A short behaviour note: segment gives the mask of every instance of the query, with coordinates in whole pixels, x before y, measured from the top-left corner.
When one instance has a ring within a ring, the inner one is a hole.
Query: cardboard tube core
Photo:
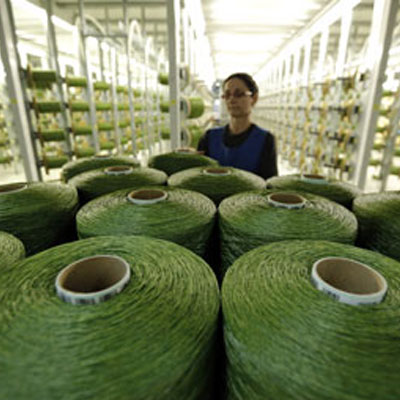
[[[353,305],[368,304],[376,304],[382,302],[387,290],[387,284],[385,278],[375,270],[368,266],[352,259],[337,257],[326,257],[315,262],[312,269],[312,280],[318,290],[322,291],[341,302]]]
[[[107,154],[97,154],[93,157],[99,159],[106,159],[111,158],[111,156]]]
[[[18,182],[20,183],[15,183],[0,185],[0,194],[4,194],[16,192],[23,190],[27,188],[27,184],[22,182]]]
[[[196,154],[197,152],[194,148],[188,147],[183,147],[175,150],[175,152],[182,154],[188,154],[193,155],[191,154]]]
[[[311,183],[321,184],[326,183],[327,183],[327,180],[325,176],[317,174],[304,174],[301,176],[301,180]]]
[[[133,191],[128,194],[128,200],[133,203],[141,205],[148,204],[152,204],[157,203],[163,201],[168,197],[167,192],[157,189],[142,189],[140,190]]]
[[[299,209],[305,207],[306,200],[302,196],[295,194],[278,192],[271,194],[267,197],[269,204],[275,207],[291,209]]]
[[[231,170],[226,168],[210,168],[212,167],[203,169],[203,173],[207,175],[222,176],[229,175],[231,174]]]
[[[133,170],[133,168],[129,166],[111,166],[106,168],[105,167],[104,172],[108,175],[125,175],[130,174]]]
[[[128,282],[130,278],[130,267],[128,263],[120,257],[112,255],[98,255],[81,259],[65,267],[57,276],[55,285],[57,294],[60,298],[66,302],[74,304],[95,304],[106,300],[121,292]]]

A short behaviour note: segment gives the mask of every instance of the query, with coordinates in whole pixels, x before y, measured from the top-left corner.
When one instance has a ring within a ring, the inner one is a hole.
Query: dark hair
[[[224,80],[223,83],[222,87],[224,87],[226,83],[232,79],[236,78],[242,80],[243,82],[251,92],[252,96],[258,93],[258,87],[256,83],[252,77],[249,74],[245,73],[234,73]]]

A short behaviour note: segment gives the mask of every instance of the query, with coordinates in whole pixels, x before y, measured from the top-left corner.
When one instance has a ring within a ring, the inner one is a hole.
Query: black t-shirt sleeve
[[[205,155],[208,155],[208,135],[209,131],[206,131],[204,135],[200,138],[197,146],[197,150],[203,152],[204,152]]]
[[[266,137],[263,150],[260,157],[260,164],[258,170],[258,174],[265,179],[278,175],[277,160],[277,155],[275,139],[273,135],[269,133]]]

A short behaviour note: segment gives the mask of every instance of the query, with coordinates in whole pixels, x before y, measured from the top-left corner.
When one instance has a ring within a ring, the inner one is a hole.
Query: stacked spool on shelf
[[[193,253],[173,243],[151,238],[130,236],[92,238],[53,248],[17,264],[15,268],[0,274],[0,287],[9,287],[0,309],[0,334],[3,339],[0,344],[0,380],[8,383],[0,386],[0,399],[53,399],[67,396],[76,399],[118,400],[125,398],[166,400],[175,399],[199,400],[212,398],[212,381],[214,373],[215,342],[219,307],[219,292],[215,277],[206,263]]]
[[[328,179],[322,175],[306,174],[303,175],[297,174],[296,174],[277,177],[273,177],[267,180],[267,188],[300,191],[312,193],[321,196],[325,197],[342,205],[351,210],[353,199],[362,192],[355,186],[348,183],[332,179]]]
[[[200,117],[204,114],[205,106],[203,99],[199,97],[183,97],[181,101],[181,109],[186,118],[191,119],[199,118]]]
[[[97,197],[125,188],[138,188],[142,186],[150,186],[165,185],[168,176],[163,172],[152,168],[133,167],[124,165],[115,165],[104,168],[96,169],[79,174],[70,179],[68,183],[76,187],[78,191],[80,202],[83,204]]]
[[[188,248],[200,256],[204,256],[205,248],[213,227],[216,208],[212,201],[202,194],[181,189],[153,186],[155,187],[144,187],[133,191],[129,189],[120,190],[93,200],[81,208],[77,215],[77,227],[79,238],[85,238],[95,236],[120,235],[141,235],[169,240]]]
[[[225,198],[238,193],[253,190],[265,188],[265,181],[260,177],[250,172],[230,167],[195,167],[175,173],[168,178],[168,186],[178,187],[199,192],[212,199],[217,205]]]
[[[15,183],[0,186],[0,223],[1,229],[15,236],[23,242],[28,256],[55,245],[75,238],[75,216],[78,206],[78,196],[75,188],[64,184],[42,183]]]
[[[224,335],[228,361],[228,400],[295,399],[322,400],[370,399],[376,396],[387,400],[400,398],[400,387],[398,383],[400,376],[400,296],[399,263],[377,253],[347,245],[323,241],[284,241],[263,246],[248,252],[235,262],[226,275],[222,287],[222,300],[224,320]]]
[[[9,233],[0,231],[0,269],[6,267],[10,266],[17,262],[25,257],[25,249],[23,243],[17,238]]]
[[[239,256],[256,247],[267,243],[288,240],[301,239],[326,240],[350,244],[354,243],[357,233],[357,221],[355,216],[344,207],[325,198],[304,192],[286,192],[275,190],[265,190],[237,194],[223,201],[219,208],[219,220],[221,235],[221,252],[223,272],[227,270]]]
[[[83,172],[86,172],[95,169],[116,165],[128,165],[134,167],[139,167],[140,163],[135,159],[131,157],[121,156],[96,155],[90,158],[86,158],[70,162],[64,165],[61,174],[63,181],[68,182],[68,180],[77,175]]]
[[[364,194],[355,199],[353,205],[353,211],[358,219],[359,227],[359,234],[357,240],[359,245],[382,253],[395,259],[400,260],[400,229],[399,225],[400,215],[400,191],[390,191],[388,192]]]
[[[208,166],[217,166],[218,162],[215,160],[199,153],[193,148],[181,148],[174,151],[168,153],[162,154],[157,155],[150,158],[148,162],[148,166],[165,172],[167,175],[171,175],[177,172],[185,170],[191,168],[195,167]]]

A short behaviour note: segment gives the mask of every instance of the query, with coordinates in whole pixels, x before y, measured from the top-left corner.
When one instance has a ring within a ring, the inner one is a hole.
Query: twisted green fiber
[[[355,199],[353,205],[353,211],[358,219],[359,227],[359,234],[357,240],[360,245],[367,248],[378,251],[388,256],[400,261],[400,191],[388,191],[388,192],[364,194]]]
[[[269,204],[267,198],[268,194],[282,192],[277,190],[263,190],[237,194],[224,200],[219,207],[219,222],[221,237],[221,254],[223,271],[226,271],[240,255],[258,246],[272,242],[298,239],[325,240],[350,244],[354,243],[357,233],[357,221],[355,216],[344,207],[325,198],[304,192],[289,192],[301,196],[307,200],[304,209],[288,209],[275,207]]]
[[[199,154],[195,153],[191,154],[176,152],[168,152],[170,153],[161,154],[151,157],[148,162],[149,167],[158,169],[164,171],[167,175],[171,175],[177,172],[191,168],[201,166],[217,166],[218,162],[212,158]]]
[[[149,185],[161,185],[165,184],[167,177],[164,172],[150,168],[138,167],[132,169],[131,173],[124,175],[108,175],[104,172],[104,168],[87,171],[75,176],[67,182],[76,187],[78,191],[81,203],[85,203],[97,197],[125,188],[137,188]]]
[[[101,158],[96,157],[84,158],[79,160],[75,160],[65,164],[63,168],[61,173],[62,179],[66,182],[74,176],[84,172],[99,168],[104,167],[119,165],[128,165],[134,167],[140,166],[139,162],[131,157],[121,156],[112,156]]]
[[[142,205],[133,204],[126,199],[131,190],[125,189],[114,192],[91,201],[80,209],[76,217],[78,234],[81,239],[93,236],[120,235],[141,235],[169,240],[188,248],[200,256],[204,256],[206,244],[214,224],[216,208],[212,201],[202,194],[180,189],[153,186],[139,189],[158,189],[167,192],[168,196],[166,200],[154,204]]]
[[[361,194],[361,190],[355,186],[348,183],[332,179],[327,179],[328,183],[310,183],[302,180],[299,174],[294,174],[278,177],[273,177],[267,180],[267,188],[279,189],[283,189],[307,192],[322,196],[345,206],[346,208],[351,209],[353,199],[357,196]]]
[[[228,361],[228,400],[259,400],[274,399],[297,400],[392,400],[400,398],[400,277],[400,263],[379,254],[343,244],[321,241],[284,241],[263,246],[248,252],[236,261],[226,274],[222,288],[222,298],[224,321],[224,335]],[[318,259],[332,256],[350,258],[374,268],[386,278],[389,287],[386,298],[381,304],[372,306],[352,306],[338,302],[314,288],[310,280],[312,266]]]
[[[0,269],[13,265],[16,262],[24,258],[25,256],[25,249],[23,243],[19,239],[12,235],[8,233],[0,231]]]
[[[75,234],[75,223],[74,219],[78,206],[78,197],[76,189],[71,186],[63,184],[45,183],[27,183],[27,188],[17,192],[0,193],[0,230],[10,233],[22,241],[25,247],[27,255],[33,254],[60,243],[70,240]],[[0,192],[2,188],[3,184],[0,188]]]
[[[54,248],[23,261],[0,276],[0,382],[0,398],[14,400],[120,400],[124,399],[147,400],[212,400],[213,361],[219,304],[218,286],[214,275],[206,263],[193,253],[173,243],[150,238],[130,236],[90,238]],[[96,305],[72,305],[64,302],[55,295],[54,283],[57,273],[67,265],[79,259],[99,254],[119,255],[131,265],[131,279],[125,289],[113,298]]]
[[[173,174],[168,180],[168,186],[178,187],[195,191],[202,193],[213,200],[217,204],[227,197],[242,192],[259,189],[263,189],[265,186],[265,181],[260,177],[252,173],[242,170],[229,167],[222,167],[231,171],[231,175],[219,176],[214,176],[206,175],[202,172],[204,168],[202,167],[196,167]]]

